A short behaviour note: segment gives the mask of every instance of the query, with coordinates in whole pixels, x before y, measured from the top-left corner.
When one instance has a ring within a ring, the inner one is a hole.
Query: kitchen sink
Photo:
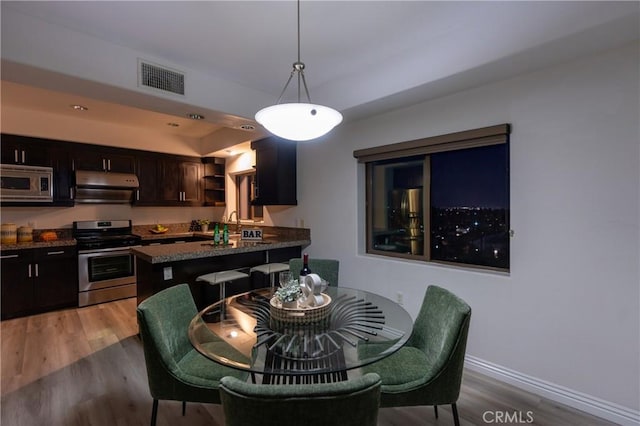
[[[268,245],[274,243],[271,241],[260,241],[242,240],[238,240],[238,244],[240,244],[243,246],[253,246],[264,245]]]

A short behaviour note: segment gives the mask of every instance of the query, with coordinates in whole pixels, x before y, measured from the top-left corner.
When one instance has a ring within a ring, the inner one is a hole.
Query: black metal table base
[[[347,373],[345,366],[344,354],[342,350],[338,350],[327,356],[313,359],[296,359],[283,356],[273,351],[268,351],[265,361],[265,368],[262,381],[263,384],[305,384],[338,382],[347,380]],[[275,373],[278,371],[289,371],[289,374],[283,374]]]

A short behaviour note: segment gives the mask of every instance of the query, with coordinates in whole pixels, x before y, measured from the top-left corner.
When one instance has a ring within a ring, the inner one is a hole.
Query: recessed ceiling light
[[[204,116],[196,113],[191,113],[187,114],[187,117],[194,120],[201,120],[205,118]]]
[[[79,111],[84,111],[88,110],[88,108],[82,105],[76,104],[70,106],[72,107],[72,108]]]
[[[177,127],[181,126],[177,123],[173,122],[171,122],[167,123],[168,126],[173,127]]]
[[[253,131],[255,130],[255,126],[250,124],[244,124],[239,126],[240,129],[248,131]]]

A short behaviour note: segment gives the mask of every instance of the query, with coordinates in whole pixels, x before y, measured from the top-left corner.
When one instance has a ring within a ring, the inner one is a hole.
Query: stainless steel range
[[[77,240],[79,277],[79,306],[83,306],[136,296],[136,277],[135,258],[130,252],[130,247],[140,245],[141,237],[132,234],[132,225],[131,220],[100,220],[96,221],[78,221],[73,223],[73,237]]]

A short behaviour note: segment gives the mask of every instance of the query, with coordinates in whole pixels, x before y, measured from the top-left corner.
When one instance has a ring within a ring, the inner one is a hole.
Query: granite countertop
[[[264,241],[243,241],[237,238],[238,235],[232,227],[230,238],[230,244],[226,246],[214,246],[208,241],[193,242],[177,244],[153,245],[133,248],[132,252],[141,258],[153,263],[159,263],[226,255],[246,252],[261,251],[281,248],[301,246],[305,247],[311,244],[309,229],[297,228],[252,226],[251,228],[261,228],[264,232]],[[169,229],[166,233],[152,233],[151,230],[154,225],[134,225],[132,233],[141,237],[145,242],[167,239],[196,237],[209,239],[213,240],[213,231],[204,232],[198,231],[191,231],[188,223],[167,225]],[[76,246],[77,242],[72,236],[71,229],[60,228],[53,230],[58,234],[58,239],[54,241],[40,241],[40,235],[45,231],[50,231],[50,229],[34,230],[34,242],[24,242],[12,244],[1,244],[0,251],[61,247]]]
[[[46,228],[44,229],[34,229],[32,237],[34,241],[30,242],[20,242],[9,244],[4,243],[0,246],[0,250],[4,251],[9,250],[17,250],[30,249],[64,247],[76,246],[77,242],[73,237],[71,228]],[[57,237],[57,239],[52,241],[43,241],[41,236],[45,233],[54,233]]]
[[[172,244],[145,246],[131,248],[132,253],[138,257],[150,263],[156,264],[220,256],[260,251],[264,251],[282,248],[302,246],[305,247],[311,243],[310,239],[291,239],[278,237],[276,238],[266,238],[261,241],[247,241],[234,238],[230,240],[228,245],[219,245],[215,246],[212,242],[204,241],[192,242],[181,244]],[[198,236],[199,232],[195,232],[193,236]]]
[[[174,232],[170,230],[164,233],[151,233],[150,231],[146,232],[134,231],[133,234],[141,237],[143,241],[156,240],[168,239],[173,238],[180,238],[187,237],[198,236],[199,233],[195,232],[188,232],[176,231]]]
[[[0,248],[2,251],[9,250],[36,249],[39,248],[48,248],[70,246],[76,246],[76,239],[59,239],[54,241],[48,241],[24,242],[12,244],[2,244]]]

